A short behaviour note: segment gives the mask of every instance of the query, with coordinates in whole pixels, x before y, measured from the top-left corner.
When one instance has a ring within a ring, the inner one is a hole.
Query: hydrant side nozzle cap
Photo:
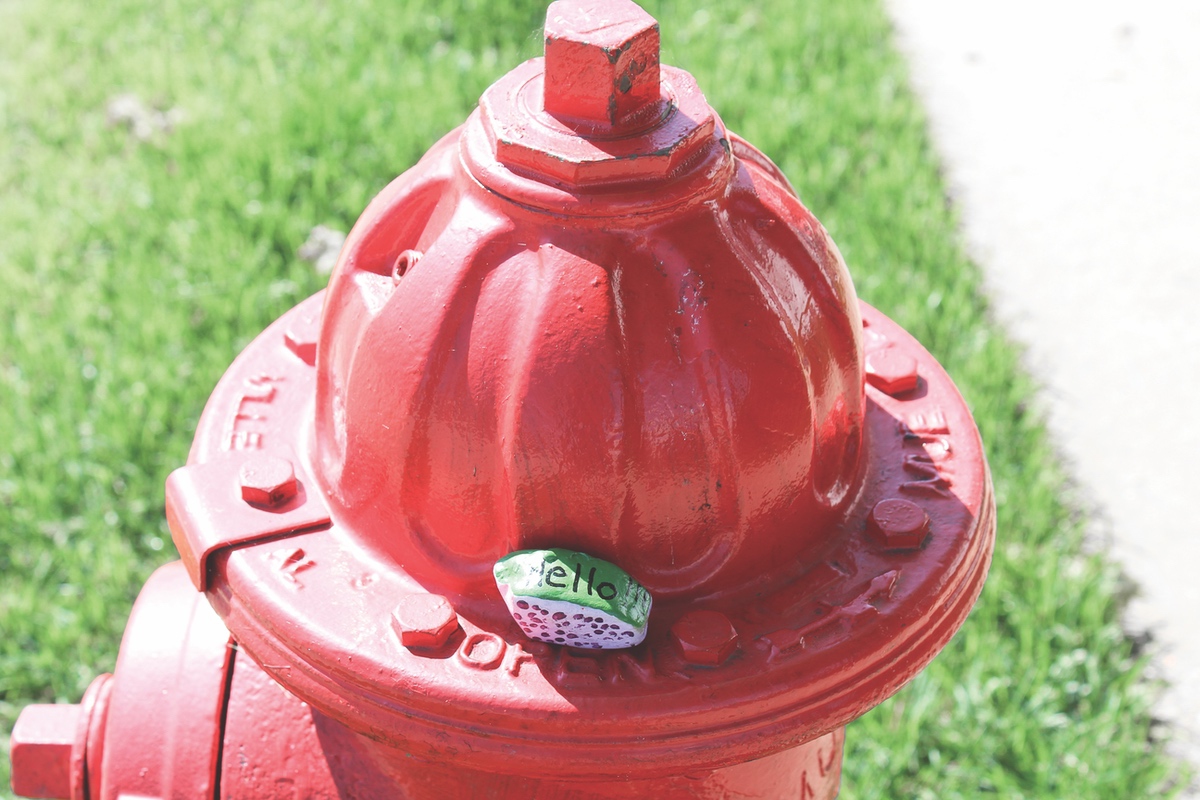
[[[543,87],[543,103],[545,111],[569,124],[574,121],[616,129],[647,118],[658,108],[661,97],[660,80],[660,34],[657,20],[630,0],[556,0],[547,10],[545,26],[545,77]]]

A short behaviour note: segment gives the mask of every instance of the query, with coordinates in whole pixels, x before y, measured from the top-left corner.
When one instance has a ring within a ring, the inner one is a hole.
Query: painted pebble
[[[612,563],[579,552],[557,549],[519,551],[509,554],[495,564],[494,574],[498,587],[511,614],[526,635],[538,641],[581,648],[612,649],[632,647],[644,641],[652,600],[650,594],[626,572]]]

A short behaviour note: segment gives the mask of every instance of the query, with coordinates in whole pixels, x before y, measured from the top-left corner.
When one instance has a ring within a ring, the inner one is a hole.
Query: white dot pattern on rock
[[[497,585],[509,611],[524,633],[532,639],[552,644],[592,649],[615,649],[633,647],[645,640],[651,599],[645,589],[620,568],[610,563],[573,551],[557,550],[521,551],[505,557],[494,567]]]
[[[549,643],[590,649],[615,649],[635,646],[645,640],[646,626],[637,628],[605,612],[566,601],[515,595],[506,587],[502,591],[507,606],[524,633],[532,639]]]

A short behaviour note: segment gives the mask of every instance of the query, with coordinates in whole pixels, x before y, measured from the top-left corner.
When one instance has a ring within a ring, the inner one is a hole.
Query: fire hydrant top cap
[[[333,518],[432,592],[481,596],[496,592],[492,566],[513,551],[568,548],[624,569],[661,604],[684,598],[743,595],[786,582],[788,560],[816,558],[839,534],[838,522],[861,480],[864,398],[860,319],[849,274],[830,240],[766,157],[731,134],[728,140],[701,94],[679,92],[691,79],[665,69],[671,101],[646,100],[656,111],[648,123],[624,98],[656,84],[658,25],[628,0],[584,3],[559,0],[548,13],[547,57],[518,67],[484,94],[479,111],[373,202],[350,234],[327,295],[318,352],[314,465]],[[581,188],[518,172],[498,162],[484,135],[487,119],[510,121],[514,148],[541,168],[575,172],[578,180],[614,180]],[[583,133],[540,108],[542,79],[561,79],[560,114]],[[607,92],[607,100],[589,108],[585,102]]]
[[[581,195],[639,191],[663,203],[665,183],[709,185],[713,170],[729,163],[729,142],[722,125],[688,72],[659,64],[660,29],[655,19],[630,0],[558,0],[548,8],[545,29],[545,56],[518,66],[486,91],[462,138],[463,159],[477,179],[495,192],[530,205],[559,208],[579,204]]]
[[[787,561],[816,559],[840,534],[838,523],[861,481],[864,404],[861,322],[849,274],[831,241],[764,155],[720,128],[710,107],[685,74],[663,67],[663,96],[656,100],[658,24],[629,0],[558,1],[548,11],[546,59],[527,62],[484,92],[479,111],[373,202],[350,234],[327,295],[318,350],[314,464],[333,518],[432,592],[484,596],[495,592],[493,565],[515,551],[566,548],[615,564],[661,603],[697,597],[746,595],[788,581]],[[512,146],[481,154],[489,119]],[[573,171],[575,184],[554,183],[545,170]],[[528,175],[499,162],[517,152]],[[573,210],[551,202],[557,195],[579,203]],[[622,215],[622,204],[656,212]]]

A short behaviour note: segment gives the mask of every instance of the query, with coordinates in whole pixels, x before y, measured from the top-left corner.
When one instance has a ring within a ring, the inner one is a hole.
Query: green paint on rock
[[[645,627],[651,605],[651,598],[648,592],[624,570],[610,562],[575,551],[555,547],[555,549],[518,551],[501,558],[494,566],[494,575],[498,585],[507,585],[514,596],[562,601],[605,612],[636,628]]]

